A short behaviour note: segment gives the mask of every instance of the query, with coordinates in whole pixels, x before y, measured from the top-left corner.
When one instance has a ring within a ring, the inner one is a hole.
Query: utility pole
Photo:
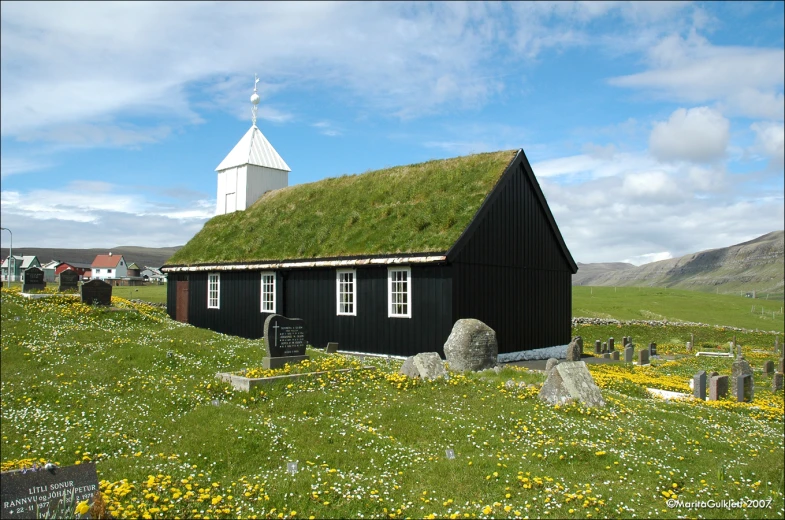
[[[11,230],[7,228],[0,228],[0,230],[5,230],[9,232],[11,239],[9,250],[8,269],[7,277],[7,281],[13,282],[13,275],[14,271],[13,270],[12,263],[14,262],[14,258],[12,253],[12,249],[13,237]]]

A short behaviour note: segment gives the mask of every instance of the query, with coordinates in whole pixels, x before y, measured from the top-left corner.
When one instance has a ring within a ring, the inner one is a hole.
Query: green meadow
[[[759,294],[760,298],[748,298],[738,295],[725,295],[686,290],[669,289],[658,287],[601,287],[573,286],[573,316],[607,318],[623,320],[662,320],[703,323],[712,325],[731,326],[755,330],[780,331],[785,330],[785,319],[782,300],[765,300],[765,294]]]
[[[398,375],[401,360],[365,359],[375,370],[336,372],[277,383],[244,394],[215,379],[215,373],[259,367],[264,353],[263,342],[224,335],[175,322],[161,309],[114,296],[112,308],[88,307],[69,295],[29,301],[10,289],[1,290],[2,337],[0,394],[3,471],[49,460],[62,466],[95,461],[107,510],[114,518],[653,518],[782,518],[785,514],[783,393],[771,393],[771,377],[761,373],[762,362],[772,358],[772,334],[719,327],[583,326],[574,330],[585,338],[587,354],[594,339],[632,335],[637,345],[656,340],[675,360],[655,360],[653,366],[589,365],[608,405],[603,409],[545,405],[536,396],[544,374],[516,366],[465,375],[452,373],[449,380],[415,381]],[[651,397],[645,387],[689,393],[688,380],[701,368],[729,375],[731,359],[685,356],[683,342],[692,330],[705,348],[724,348],[735,333],[754,369],[755,391],[753,402],[665,400]],[[361,366],[356,359],[309,349],[315,366]]]

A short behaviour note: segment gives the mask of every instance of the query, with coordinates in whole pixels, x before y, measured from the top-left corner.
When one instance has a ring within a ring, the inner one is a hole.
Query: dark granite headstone
[[[335,342],[328,342],[326,347],[325,349],[325,353],[337,353],[339,347],[339,343]]]
[[[640,366],[645,365],[649,365],[650,361],[649,350],[643,349],[638,352],[638,365]]]
[[[727,396],[728,390],[728,376],[721,376],[713,376],[709,381],[709,400],[715,401]]]
[[[289,318],[273,313],[266,318],[264,328],[265,343],[268,356],[263,359],[263,366],[268,369],[280,367],[287,363],[298,363],[309,358],[305,355],[307,327],[304,320],[297,318]]]
[[[602,352],[602,342],[599,340],[595,340],[594,349],[594,354],[601,354]]]
[[[649,345],[649,355],[652,356],[656,356],[657,354],[657,347],[656,343],[652,342]]]
[[[706,399],[706,391],[707,375],[705,371],[699,371],[693,378],[693,396],[699,399],[704,400]]]
[[[59,285],[58,290],[61,292],[74,290],[78,290],[78,284],[80,276],[75,270],[67,269],[60,273],[59,278]]]
[[[89,305],[97,304],[100,305],[111,305],[112,285],[99,279],[95,279],[83,284],[80,289],[81,299],[82,303]]]
[[[25,270],[24,275],[23,287],[22,292],[27,292],[33,289],[40,290],[44,290],[46,286],[46,282],[44,280],[44,273],[42,269],[36,267],[32,267]]]
[[[619,351],[615,350],[611,353],[611,359],[615,360],[619,360],[620,359],[620,355]]]
[[[611,336],[608,340],[608,350],[609,352],[613,352],[615,349],[614,342],[614,338],[612,337]]]
[[[773,374],[774,372],[774,362],[770,360],[768,360],[764,363],[763,368],[763,373],[768,376]]]
[[[53,516],[48,511],[54,511],[62,499],[70,500],[72,492],[74,504],[85,500],[90,502],[99,488],[96,470],[94,462],[77,465],[50,469],[39,468],[35,471],[28,469],[0,473],[0,486],[2,497],[2,518],[22,519],[48,518]],[[71,515],[71,518],[89,518],[89,514],[79,516]]]

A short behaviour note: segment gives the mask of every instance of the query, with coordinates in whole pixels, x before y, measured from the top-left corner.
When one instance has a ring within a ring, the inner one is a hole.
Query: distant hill
[[[739,291],[777,294],[781,295],[785,289],[785,231],[775,231],[741,244],[689,254],[678,258],[659,261],[637,266],[625,263],[579,264],[579,271],[573,278],[573,285],[612,286],[656,286],[726,293]]]
[[[90,264],[98,254],[107,254],[111,252],[115,255],[123,255],[127,263],[136,263],[141,269],[145,266],[154,267],[160,267],[182,246],[151,248],[135,246],[119,246],[105,249],[70,249],[48,248],[13,248],[14,256],[35,255],[42,265],[54,259],[63,262],[73,262]],[[0,253],[5,259],[9,253],[8,248],[1,248]]]

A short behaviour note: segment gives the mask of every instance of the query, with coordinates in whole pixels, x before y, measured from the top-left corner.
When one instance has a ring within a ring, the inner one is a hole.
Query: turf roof
[[[465,156],[373,171],[357,175],[346,175],[268,192],[246,210],[214,217],[184,246],[167,261],[166,265],[185,265],[321,258],[371,255],[445,252],[457,241],[517,153],[513,150]]]

